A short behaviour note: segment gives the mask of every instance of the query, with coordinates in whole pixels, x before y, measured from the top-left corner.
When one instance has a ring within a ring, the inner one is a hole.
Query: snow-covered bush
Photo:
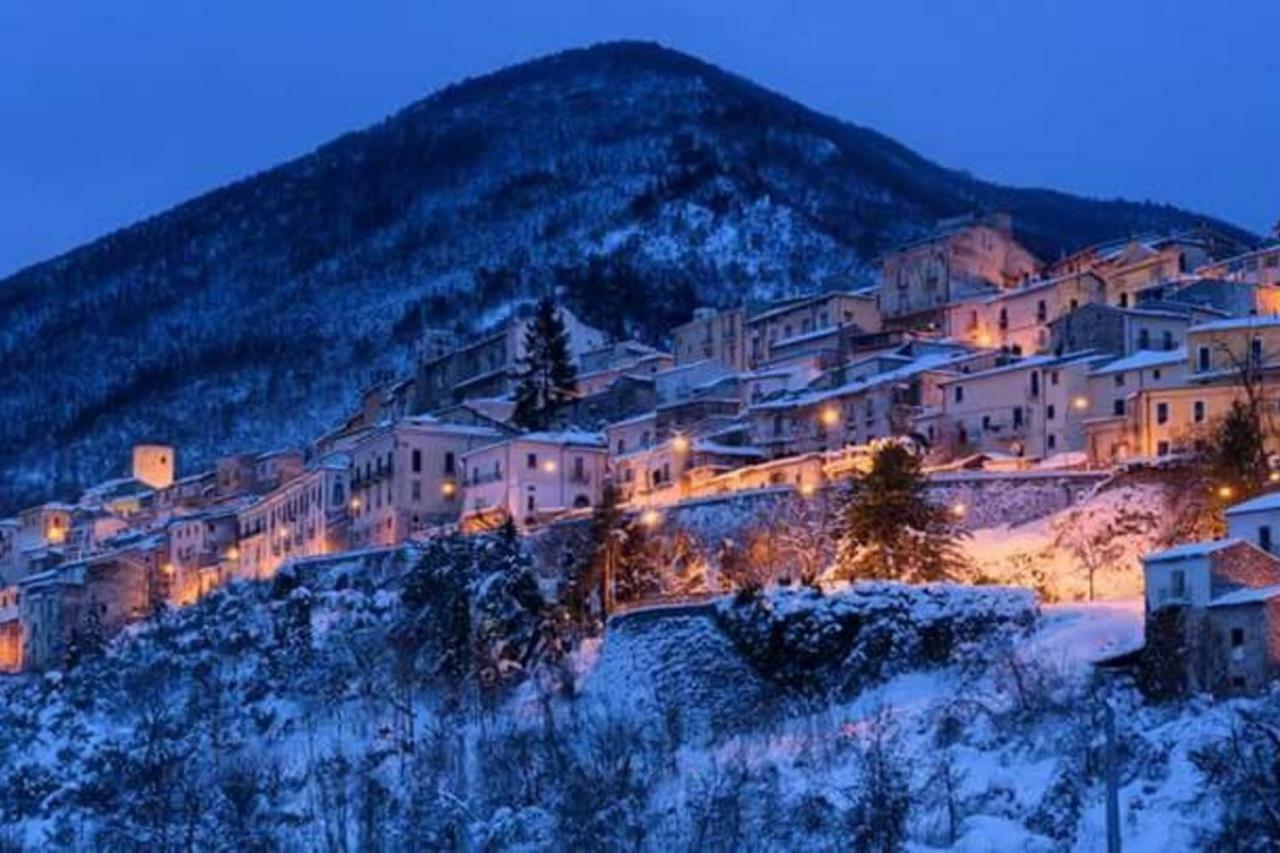
[[[971,588],[948,585],[913,586],[890,583],[867,583],[829,595],[812,588],[783,588],[767,592],[745,592],[722,603],[716,611],[718,623],[745,657],[765,676],[787,687],[804,691],[824,691],[833,687],[855,688],[904,668],[960,662],[975,650],[1011,640],[1034,625],[1038,608],[1030,591],[995,588]]]

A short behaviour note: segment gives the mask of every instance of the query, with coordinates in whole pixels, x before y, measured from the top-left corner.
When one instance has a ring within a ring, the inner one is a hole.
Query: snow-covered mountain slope
[[[1224,789],[1209,783],[1207,757],[1240,734],[1241,713],[1274,717],[1274,699],[1147,706],[1130,686],[1096,680],[1089,662],[1131,647],[1141,635],[1140,602],[1053,606],[1037,616],[1026,591],[880,585],[826,595],[781,589],[758,599],[624,616],[605,635],[558,660],[526,629],[541,606],[518,581],[523,565],[497,546],[456,543],[440,552],[463,556],[470,607],[440,584],[464,567],[443,562],[418,570],[435,595],[418,600],[407,564],[375,581],[374,573],[337,561],[283,584],[233,584],[191,607],[141,625],[102,654],[85,654],[69,672],[0,678],[0,844],[7,849],[643,849],[834,849],[1097,850],[1104,820],[1100,701],[1118,708],[1121,825],[1127,850],[1189,849],[1206,843],[1225,825]],[[491,653],[542,648],[505,690],[487,689],[479,637]],[[783,664],[808,658],[809,681],[779,680],[753,638],[780,643]],[[474,647],[477,667],[449,656]]]
[[[1083,199],[1048,191],[999,187],[936,165],[873,131],[826,117],[693,58],[649,44],[617,43],[559,54],[448,87],[368,129],[341,137],[306,156],[215,191],[0,282],[0,512],[119,472],[129,442],[147,438],[178,443],[190,470],[221,452],[296,441],[326,428],[373,374],[405,368],[411,339],[422,323],[467,327],[485,312],[559,283],[587,321],[657,339],[696,304],[871,281],[875,254],[945,215],[1000,209],[1012,213],[1022,238],[1047,256],[1092,240],[1192,223],[1200,217],[1168,207]]]

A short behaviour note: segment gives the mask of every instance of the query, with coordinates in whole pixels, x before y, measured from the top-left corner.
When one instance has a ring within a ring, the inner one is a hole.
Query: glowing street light
[[[816,486],[811,482],[805,481],[807,482],[802,482],[799,488],[800,494],[805,497],[812,497],[816,492]]]
[[[1072,405],[1076,410],[1081,411],[1088,408],[1089,402],[1087,398],[1083,396],[1076,396],[1072,401]]]
[[[1217,490],[1218,497],[1224,500],[1227,500],[1232,498],[1234,494],[1234,489],[1229,485],[1222,485]]]
[[[353,511],[358,511],[362,505],[362,500],[358,497],[353,497],[350,502],[350,506]]]
[[[1280,482],[1280,471],[1272,471],[1269,475],[1269,481],[1273,483]]]
[[[686,453],[690,448],[690,441],[688,437],[683,435],[676,435],[672,441],[672,448],[678,453]]]
[[[951,506],[951,514],[958,518],[962,518],[966,516],[968,511],[968,508],[966,504],[962,502],[958,502]]]
[[[640,520],[643,525],[650,528],[656,527],[661,523],[662,517],[660,513],[654,509],[647,509],[641,515]]]
[[[556,462],[553,460],[546,460],[543,464],[543,470],[548,473],[554,473],[557,468]]]
[[[446,497],[452,497],[456,492],[456,484],[452,481],[444,481],[441,485],[441,492]]]
[[[820,422],[825,426],[831,427],[837,425],[840,419],[840,415],[838,409],[833,406],[828,406],[823,408],[820,414]]]

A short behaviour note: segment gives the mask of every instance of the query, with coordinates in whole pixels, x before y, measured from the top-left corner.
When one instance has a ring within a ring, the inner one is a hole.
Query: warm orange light
[[[1269,481],[1274,483],[1276,482],[1280,482],[1280,471],[1272,471],[1269,475]]]
[[[277,533],[278,537],[282,540],[288,538],[289,534],[288,530],[284,528],[280,528]]]
[[[690,441],[685,435],[678,435],[673,438],[672,445],[674,450],[679,453],[683,453],[688,451],[690,447]]]
[[[350,502],[350,506],[352,510],[358,511],[361,507],[362,503],[359,497],[353,497]]]
[[[53,527],[49,529],[47,537],[49,543],[54,544],[62,543],[66,538],[66,532],[63,528],[57,527]]]
[[[554,473],[557,468],[556,462],[553,460],[548,460],[543,463],[543,470],[548,473]]]
[[[1072,406],[1077,410],[1083,410],[1088,408],[1089,402],[1087,398],[1083,396],[1077,396],[1072,401]]]
[[[441,484],[441,492],[446,497],[452,497],[456,492],[456,484],[451,481],[446,481]]]
[[[162,573],[167,576],[172,576],[175,572],[174,568],[172,564],[167,562],[162,564],[160,568]]]
[[[800,494],[805,497],[810,497],[816,493],[816,486],[810,482],[802,482],[799,488]]]
[[[641,523],[648,527],[652,528],[657,526],[661,523],[662,517],[658,511],[653,509],[647,509],[642,514],[640,518]]]
[[[1234,494],[1234,489],[1229,485],[1223,485],[1218,488],[1217,493],[1218,497],[1225,500],[1232,498]]]
[[[840,420],[839,410],[832,406],[827,406],[820,412],[820,420],[823,425],[828,426],[835,426]]]
[[[226,555],[228,559],[233,560],[238,560],[239,556],[239,552],[238,548],[233,546],[227,551]]]
[[[967,514],[968,508],[966,504],[962,502],[956,502],[951,508],[952,515],[958,518],[964,518]]]
[[[984,348],[992,346],[993,340],[990,334],[984,332],[977,336],[977,345]]]

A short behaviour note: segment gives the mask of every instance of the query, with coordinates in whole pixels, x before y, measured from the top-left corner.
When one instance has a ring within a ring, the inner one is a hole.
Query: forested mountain
[[[207,463],[219,452],[297,441],[330,426],[372,374],[407,367],[411,341],[422,323],[470,328],[497,318],[513,300],[559,285],[587,321],[656,340],[698,302],[722,303],[806,289],[871,282],[875,254],[946,216],[972,211],[1008,210],[1023,240],[1044,255],[1131,232],[1188,225],[1202,218],[1168,206],[1082,199],[1057,192],[1000,187],[936,165],[876,132],[819,114],[701,61],[652,44],[616,43],[562,53],[445,88],[370,128],[340,137],[306,156],[207,194],[0,282],[0,513],[119,472],[130,443],[146,438],[179,444],[186,471]]]

